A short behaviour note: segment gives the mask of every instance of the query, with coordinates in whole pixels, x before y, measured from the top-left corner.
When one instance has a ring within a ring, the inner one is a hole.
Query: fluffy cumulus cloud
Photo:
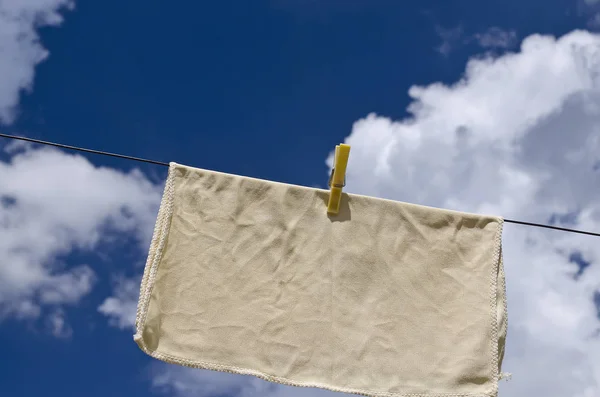
[[[75,304],[90,291],[96,278],[94,271],[85,264],[73,265],[62,260],[75,250],[91,252],[112,233],[132,233],[143,247],[148,246],[161,194],[160,186],[153,185],[138,169],[125,173],[114,169],[95,166],[82,156],[67,154],[57,150],[45,148],[36,150],[20,145],[4,147],[9,159],[0,163],[0,318],[11,316],[30,318],[39,316],[45,306],[53,312],[50,316],[52,332],[59,336],[69,332],[62,312],[56,309],[66,304]]]
[[[356,122],[346,142],[352,146],[346,188],[351,192],[458,210],[501,215],[507,218],[554,224],[600,232],[600,83],[597,72],[600,66],[600,37],[580,30],[558,38],[534,35],[525,39],[517,53],[471,60],[467,65],[463,78],[451,85],[435,84],[410,89],[410,117],[398,121],[372,114]],[[600,269],[600,245],[597,238],[506,223],[504,234],[504,249],[509,311],[509,328],[504,370],[513,373],[512,380],[500,384],[502,396],[590,397],[600,395]],[[169,367],[154,378],[156,387],[170,387],[170,394],[208,396],[225,394],[252,397],[337,395],[329,392],[267,384],[247,377],[174,367]]]
[[[41,44],[36,29],[45,26],[56,26],[61,24],[63,20],[60,12],[65,9],[71,9],[75,6],[73,0],[1,0],[0,5],[0,123],[11,123],[15,116],[16,107],[19,102],[20,92],[31,89],[34,76],[35,66],[47,58],[49,53]]]

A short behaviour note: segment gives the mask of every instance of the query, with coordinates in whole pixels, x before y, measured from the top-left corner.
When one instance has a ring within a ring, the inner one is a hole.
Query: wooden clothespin
[[[336,146],[334,160],[334,168],[332,169],[329,181],[330,194],[327,211],[330,214],[337,214],[339,211],[342,194],[342,189],[345,185],[347,164],[350,150],[350,146],[346,144],[341,144]]]

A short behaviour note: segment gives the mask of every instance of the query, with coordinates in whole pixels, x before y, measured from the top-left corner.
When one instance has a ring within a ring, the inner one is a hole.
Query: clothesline
[[[169,167],[169,163],[153,160],[107,152],[73,146],[51,142],[31,138],[0,133],[0,137],[30,142],[62,148],[72,150],[96,154],[142,162]],[[534,223],[508,219],[504,219],[504,222],[528,226],[544,228],[568,232],[600,237],[600,233],[591,232],[587,231],[565,228],[550,225]]]

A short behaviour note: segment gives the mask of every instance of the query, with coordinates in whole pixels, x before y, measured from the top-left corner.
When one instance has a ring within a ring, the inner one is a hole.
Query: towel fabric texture
[[[368,396],[403,397],[497,396],[507,329],[507,310],[501,247],[503,219],[352,194],[343,194],[340,212],[333,217],[326,212],[329,191],[205,170],[171,162],[141,285],[134,340],[150,356],[171,363],[198,368],[244,374],[287,385],[313,387]]]

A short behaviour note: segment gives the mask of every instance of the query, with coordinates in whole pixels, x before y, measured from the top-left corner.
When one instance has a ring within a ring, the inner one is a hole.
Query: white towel
[[[167,362],[199,368],[251,375],[287,385],[313,387],[368,396],[405,397],[497,396],[506,334],[507,316],[501,246],[503,219],[351,194],[343,194],[340,213],[334,217],[326,213],[328,191],[205,170],[171,163],[141,286],[134,340],[148,355]]]

